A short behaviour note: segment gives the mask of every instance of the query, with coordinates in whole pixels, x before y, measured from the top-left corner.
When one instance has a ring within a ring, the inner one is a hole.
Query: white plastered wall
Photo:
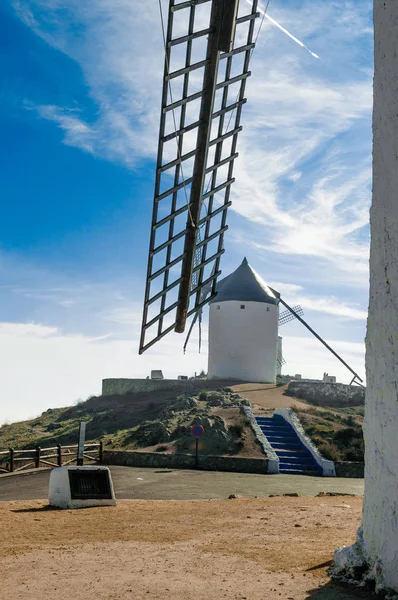
[[[278,333],[278,306],[260,302],[227,301],[219,303],[216,302],[210,305],[209,327],[209,355],[208,378],[234,378],[252,382],[275,382],[276,376],[276,360]],[[246,306],[242,310],[241,306]]]
[[[354,546],[338,551],[335,556],[335,575],[355,576],[355,567],[362,566],[363,578],[375,580],[377,591],[389,588],[398,592],[398,336],[398,2],[394,0],[374,0],[375,45],[374,111],[373,118],[373,198],[371,212],[370,300],[366,342],[366,363],[367,381],[364,430],[365,444],[365,494],[362,526],[358,533],[358,541]]]

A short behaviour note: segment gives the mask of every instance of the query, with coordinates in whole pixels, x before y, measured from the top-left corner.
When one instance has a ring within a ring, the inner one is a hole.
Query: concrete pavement
[[[262,497],[274,494],[298,493],[303,496],[314,496],[322,491],[364,495],[364,479],[311,477],[298,475],[269,475],[205,471],[137,468],[115,466],[111,468],[116,497],[120,499],[160,499],[183,500],[225,498],[232,494],[249,497]],[[48,493],[49,470],[40,470],[0,476],[0,501],[44,499]]]

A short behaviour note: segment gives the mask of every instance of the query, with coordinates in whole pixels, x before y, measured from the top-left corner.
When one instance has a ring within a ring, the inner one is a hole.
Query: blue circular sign
[[[205,430],[204,429],[202,425],[198,424],[191,426],[191,435],[196,438],[199,438],[203,436]]]

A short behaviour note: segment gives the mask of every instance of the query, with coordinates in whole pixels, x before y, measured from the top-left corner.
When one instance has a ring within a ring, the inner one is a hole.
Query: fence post
[[[103,462],[103,442],[104,441],[100,440],[99,447],[99,463],[102,464]]]
[[[61,467],[62,465],[62,448],[61,444],[57,444],[57,459],[58,467]]]
[[[10,468],[9,466],[10,472],[12,472],[14,471],[15,464],[14,459],[14,449],[12,448],[9,449],[10,455]]]
[[[36,447],[35,467],[36,468],[40,468],[40,455],[41,449],[38,445],[38,447]]]

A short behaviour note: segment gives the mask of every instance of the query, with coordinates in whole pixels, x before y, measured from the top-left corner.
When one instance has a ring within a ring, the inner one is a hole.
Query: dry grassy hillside
[[[177,392],[168,389],[146,392],[135,392],[118,395],[94,397],[70,407],[49,409],[36,418],[0,427],[0,449],[15,448],[49,447],[59,443],[64,445],[76,442],[80,420],[87,423],[87,440],[103,439],[107,447],[122,448],[144,447],[134,441],[135,432],[144,424],[153,423],[160,425],[164,422],[170,430],[180,427],[188,427],[194,416],[209,416],[213,425],[215,417],[222,415],[227,428],[235,427],[235,443],[231,447],[231,451],[242,445],[240,431],[246,428],[242,415],[235,408],[235,415],[231,414],[231,407],[208,406],[197,398],[201,389],[205,395],[234,382],[226,381],[197,381],[190,382],[189,389],[192,397],[196,398],[197,405],[174,406],[175,414],[168,415],[170,406],[177,402]],[[244,446],[252,446],[251,433],[247,432]],[[254,455],[258,454],[258,447],[252,447]],[[157,446],[155,441],[151,446]],[[165,450],[169,450],[170,443]],[[239,452],[244,452],[243,447]]]
[[[275,408],[283,407],[295,409],[306,431],[327,458],[334,460],[363,460],[363,441],[361,427],[363,419],[363,408],[333,409],[312,407],[304,401],[285,395],[286,386],[277,386],[270,384],[196,381],[190,383],[190,396],[184,398],[172,390],[163,390],[94,397],[70,407],[55,409],[49,409],[34,419],[0,427],[0,449],[13,448],[49,447],[59,443],[64,445],[76,442],[80,420],[87,422],[87,440],[103,439],[106,447],[155,450],[166,452],[183,451],[192,452],[192,440],[189,435],[189,428],[194,420],[202,419],[212,436],[208,435],[204,450],[212,453],[251,456],[261,456],[261,451],[239,407],[230,405],[230,398],[245,398],[250,401],[254,414],[272,415]],[[222,386],[228,390],[224,405],[211,404],[205,399]]]

